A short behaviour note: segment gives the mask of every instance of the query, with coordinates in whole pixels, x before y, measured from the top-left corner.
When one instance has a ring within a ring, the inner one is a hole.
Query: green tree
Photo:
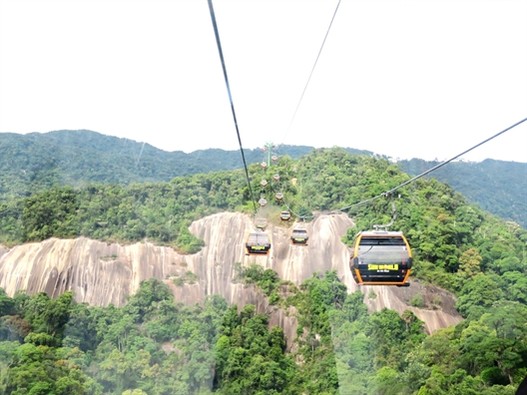
[[[26,199],[22,215],[22,224],[25,234],[25,241],[40,241],[55,236],[55,237],[70,238],[78,235],[79,229],[76,215],[78,208],[77,193],[70,187],[54,187],[44,192],[36,194]]]
[[[0,288],[0,317],[6,315],[11,315],[15,313],[15,303],[13,299],[8,296],[3,288]]]
[[[466,317],[470,314],[474,314],[478,315],[484,312],[485,309],[493,305],[497,301],[502,299],[504,295],[497,281],[489,275],[481,273],[476,275],[469,281],[464,284],[461,290],[456,306],[459,312]]]
[[[276,327],[269,330],[267,318],[261,314],[257,314],[254,305],[247,305],[240,311],[238,320],[233,320],[231,316],[226,316],[228,322],[223,333],[218,339],[215,346],[216,364],[215,388],[221,393],[229,394],[236,393],[277,394],[288,393],[288,388],[294,369],[293,361],[285,355],[285,342],[282,330]]]
[[[141,283],[139,289],[130,299],[125,308],[126,312],[135,317],[136,322],[142,322],[148,315],[153,313],[158,307],[160,302],[167,301],[173,302],[173,296],[167,285],[157,279],[153,278],[142,282]]]

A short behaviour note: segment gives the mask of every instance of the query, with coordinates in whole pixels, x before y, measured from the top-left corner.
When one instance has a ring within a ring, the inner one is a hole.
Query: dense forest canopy
[[[281,281],[275,272],[258,267],[240,268],[239,279],[256,288],[274,305],[296,309],[299,329],[295,347],[287,351],[282,329],[268,326],[268,318],[249,305],[240,310],[215,296],[203,305],[180,306],[163,283],[153,280],[143,283],[139,292],[123,307],[92,307],[75,303],[70,292],[52,300],[46,294],[9,296],[0,291],[0,389],[11,394],[183,394],[195,393],[308,394],[407,394],[513,394],[521,379],[527,375],[527,232],[516,223],[506,222],[472,204],[451,187],[436,180],[422,178],[397,191],[396,195],[373,199],[411,178],[396,165],[385,159],[352,154],[341,148],[315,150],[297,159],[283,155],[273,166],[249,165],[249,174],[254,196],[265,198],[278,214],[283,208],[308,221],[318,211],[346,211],[357,223],[342,239],[349,244],[357,231],[392,222],[392,228],[404,231],[415,251],[415,278],[450,290],[457,295],[457,309],[466,318],[460,325],[426,336],[422,323],[409,311],[402,315],[388,309],[369,315],[360,292],[349,294],[334,272],[316,273],[299,287]],[[219,211],[241,211],[253,214],[255,205],[242,169],[177,177],[164,181],[122,184],[90,183],[83,185],[53,184],[25,196],[13,196],[0,202],[0,243],[8,246],[55,237],[68,238],[83,236],[101,240],[129,243],[146,240],[192,253],[201,249],[201,241],[187,231],[191,221]],[[285,198],[277,202],[275,193],[282,192]]]
[[[169,181],[175,177],[226,170],[242,169],[241,152],[216,149],[199,150],[187,154],[181,151],[167,152],[146,144],[126,139],[113,137],[86,130],[64,130],[45,133],[33,133],[25,135],[10,133],[0,133],[0,201],[17,196],[26,196],[53,186],[80,186],[93,183],[128,185],[134,183]],[[452,162],[429,175],[448,184],[468,198],[471,202],[504,219],[514,221],[527,229],[527,210],[524,192],[527,188],[527,163],[486,160],[478,163],[462,162]],[[280,145],[272,148],[272,152],[258,149],[244,149],[244,155],[248,163],[259,163],[268,159],[273,154],[298,159],[313,151],[314,147]],[[439,163],[417,159],[397,161],[398,165],[404,172],[415,175],[432,168]],[[374,156],[373,152],[349,148],[344,149],[353,155]]]

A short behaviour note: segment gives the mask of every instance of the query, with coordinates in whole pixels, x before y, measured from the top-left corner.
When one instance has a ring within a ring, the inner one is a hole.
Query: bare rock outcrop
[[[194,255],[183,255],[170,248],[144,242],[127,245],[111,244],[80,237],[72,240],[51,239],[38,243],[29,243],[9,249],[0,248],[0,285],[11,297],[18,290],[34,293],[43,291],[54,297],[67,290],[72,290],[77,301],[99,306],[111,304],[121,306],[138,288],[141,281],[151,278],[161,279],[170,285],[177,301],[189,304],[199,303],[208,295],[219,295],[236,305],[255,304],[259,312],[269,312],[271,324],[282,326],[290,341],[296,332],[296,320],[293,314],[269,305],[259,290],[236,281],[238,266],[256,264],[275,270],[281,278],[299,285],[316,272],[335,270],[350,292],[357,290],[348,267],[349,249],[340,239],[353,223],[349,217],[342,213],[319,214],[305,226],[310,236],[308,245],[293,245],[290,240],[291,224],[270,224],[266,230],[271,239],[272,247],[268,255],[247,255],[244,247],[246,238],[255,225],[249,217],[240,213],[219,213],[195,221],[190,227],[190,231],[205,242],[204,248]],[[428,333],[457,323],[462,319],[453,308],[453,297],[444,292],[436,299],[438,309],[427,309],[409,306],[410,294],[440,292],[416,283],[409,288],[385,287],[364,287],[365,301],[371,311],[388,308],[401,312],[410,308],[425,323]]]

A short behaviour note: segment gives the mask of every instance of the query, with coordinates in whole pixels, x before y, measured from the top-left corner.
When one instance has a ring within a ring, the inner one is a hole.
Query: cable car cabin
[[[292,232],[291,237],[292,243],[295,244],[307,244],[308,238],[308,234],[306,229],[295,228]]]
[[[271,247],[271,243],[270,242],[269,237],[265,232],[259,231],[254,231],[256,232],[251,232],[248,236],[246,243],[247,254],[267,254]]]
[[[257,217],[255,220],[255,227],[258,229],[264,230],[267,226],[268,223],[266,218],[262,217]]]
[[[409,286],[408,280],[411,272],[412,262],[412,258],[411,249],[407,240],[402,232],[388,231],[365,231],[360,233],[355,237],[353,253],[350,259],[350,268],[354,279],[357,284],[370,285],[386,285]]]
[[[289,211],[285,210],[280,212],[280,219],[283,221],[289,221],[291,218],[291,213]]]

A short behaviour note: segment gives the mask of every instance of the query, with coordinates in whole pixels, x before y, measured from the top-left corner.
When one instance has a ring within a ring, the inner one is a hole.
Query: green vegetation
[[[268,298],[269,302],[272,304],[277,304],[281,301],[280,288],[283,284],[289,291],[289,284],[285,282],[281,282],[277,273],[270,269],[266,269],[256,264],[254,264],[248,267],[242,267],[238,263],[238,277],[246,284],[256,284]]]
[[[27,196],[54,186],[67,186],[80,187],[87,184],[98,183],[114,185],[126,185],[137,183],[170,181],[172,178],[214,171],[241,169],[240,151],[227,151],[216,149],[197,151],[187,154],[180,151],[168,152],[156,148],[150,145],[126,139],[113,137],[86,130],[65,130],[46,133],[32,133],[23,135],[11,133],[0,133],[0,202],[14,197]],[[286,147],[287,154],[297,158],[309,152],[314,148],[301,146]],[[261,150],[244,150],[245,156],[249,163],[259,163],[262,159]]]
[[[525,356],[527,352],[527,307],[517,302],[499,301],[492,304],[480,317],[426,336],[421,323],[410,310],[401,315],[386,309],[369,315],[361,292],[349,294],[334,272],[314,275],[295,290],[289,302],[297,309],[298,335],[296,343],[289,349],[281,327],[269,326],[269,317],[256,311],[255,306],[229,307],[223,298],[211,297],[201,305],[184,306],[175,302],[167,286],[158,280],[149,280],[142,283],[138,292],[122,307],[92,307],[74,302],[70,291],[53,300],[43,293],[31,296],[21,293],[10,299],[0,288],[0,392],[8,394],[147,394],[160,395],[183,394],[337,394],[341,393],[380,394],[512,394],[527,371]]]
[[[392,228],[404,231],[414,249],[414,277],[450,290],[457,296],[457,309],[466,318],[462,323],[427,337],[420,322],[409,310],[400,316],[390,309],[368,314],[362,293],[349,294],[334,272],[315,274],[298,288],[281,281],[276,272],[256,266],[240,269],[238,281],[259,287],[274,308],[291,307],[297,323],[297,342],[288,349],[282,329],[269,326],[269,317],[250,305],[237,309],[216,296],[199,306],[179,306],[165,285],[154,280],[145,282],[125,307],[90,307],[75,303],[70,292],[52,300],[46,294],[8,296],[0,290],[0,392],[15,394],[205,394],[209,393],[294,394],[355,394],[511,394],[527,372],[527,231],[515,223],[505,222],[473,205],[452,188],[433,179],[421,179],[397,191],[397,195],[369,200],[411,178],[385,159],[352,155],[342,148],[315,150],[299,159],[283,156],[275,167],[264,169],[258,164],[250,165],[249,173],[255,187],[265,178],[269,184],[254,189],[279,211],[282,207],[275,200],[276,191],[282,192],[293,214],[309,219],[314,211],[346,210],[357,224],[342,239],[349,244],[357,231],[393,221]],[[54,185],[23,195],[12,193],[0,203],[0,244],[11,245],[54,237],[68,238],[82,236],[108,241],[131,242],[147,240],[191,254],[203,246],[188,230],[191,221],[215,212],[234,210],[250,212],[252,207],[243,171],[233,170],[173,178],[169,181],[126,185],[95,183],[80,185]],[[190,271],[174,280],[177,286],[197,280]],[[420,307],[425,302],[416,295],[410,303]]]
[[[506,220],[514,221],[527,229],[527,201],[524,194],[527,189],[527,163],[509,162],[488,159],[481,162],[452,162],[427,176],[448,184],[461,193],[471,202],[477,204],[482,208]],[[439,164],[439,162],[430,162],[418,159],[397,162],[402,170],[412,175],[417,175]]]
[[[177,286],[182,286],[185,284],[195,284],[198,279],[197,275],[190,271],[188,271],[183,274],[184,275],[178,276],[172,279],[173,284]]]
[[[187,154],[179,151],[166,152],[145,144],[125,139],[108,136],[85,130],[65,130],[40,134],[34,133],[23,135],[8,133],[0,133],[0,202],[15,197],[27,196],[53,186],[68,186],[78,187],[94,183],[126,185],[136,183],[169,181],[175,177],[226,170],[241,169],[240,151],[227,151],[219,149],[200,150]],[[428,175],[450,185],[473,203],[504,219],[514,221],[527,229],[527,204],[524,197],[527,186],[527,164],[491,160],[476,163],[464,162],[453,162]],[[397,166],[411,175],[419,174],[438,164],[420,159],[397,161]],[[314,147],[282,145],[276,148],[277,155],[298,159],[314,151]],[[259,163],[265,157],[259,149],[245,149],[244,154],[248,163]],[[344,150],[352,155],[373,156],[373,152],[349,148]]]
[[[188,230],[191,221],[205,215],[224,210],[232,210],[244,204],[243,199],[246,187],[240,171],[234,171],[230,173],[216,173],[212,176],[198,175],[188,178],[175,178],[171,182],[124,186],[96,184],[76,189],[69,187],[53,187],[25,198],[14,199],[0,204],[0,243],[11,245],[31,241],[39,241],[51,237],[71,238],[81,236],[108,241],[133,242],[147,239],[159,244],[170,245],[186,253],[198,252],[202,245]]]

